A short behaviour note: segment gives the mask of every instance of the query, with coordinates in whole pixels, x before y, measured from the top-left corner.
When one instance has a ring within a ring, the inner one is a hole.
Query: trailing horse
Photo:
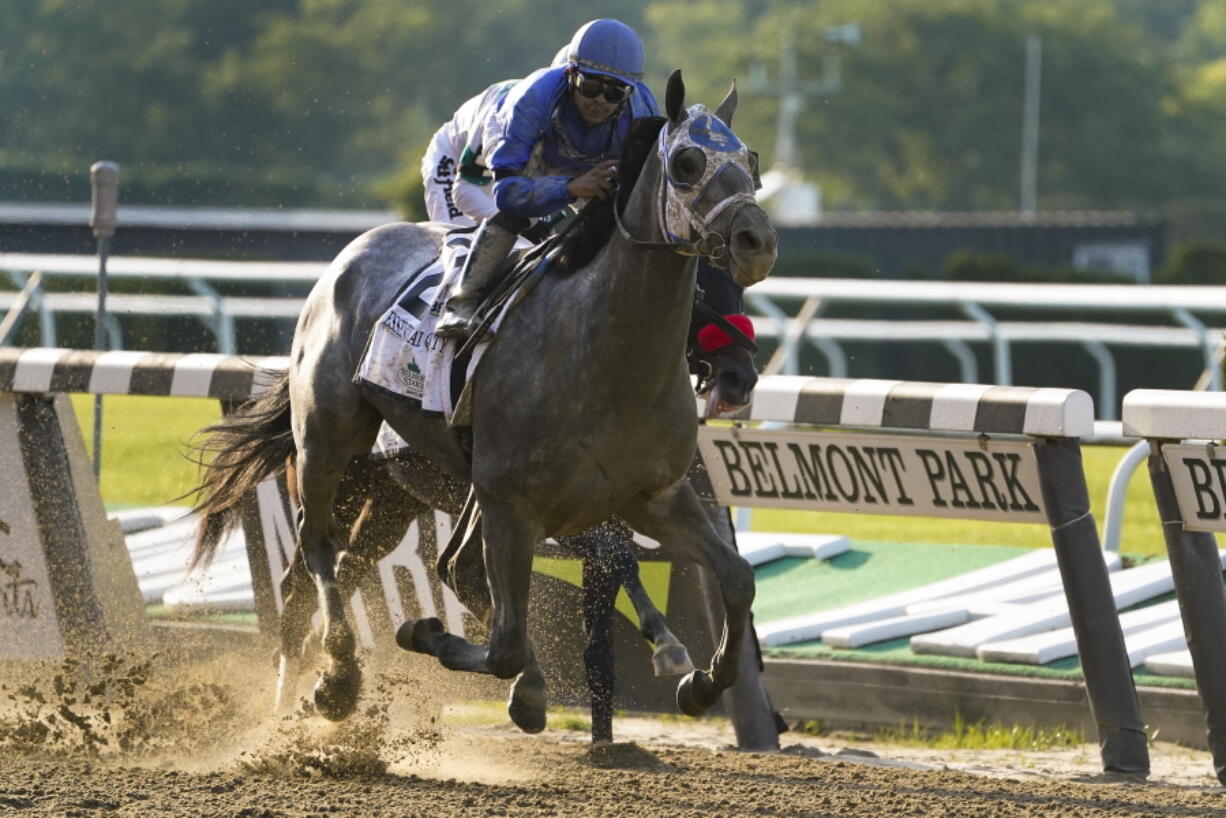
[[[752,569],[715,533],[685,475],[695,450],[697,423],[684,352],[698,253],[725,264],[739,285],[750,286],[770,273],[778,238],[754,198],[749,152],[728,127],[737,101],[733,90],[713,115],[700,105],[685,111],[681,73],[673,72],[666,95],[667,119],[639,122],[634,135],[641,158],[623,157],[618,201],[589,205],[561,251],[558,265],[505,317],[473,383],[471,459],[446,423],[410,403],[358,386],[352,380],[372,327],[409,274],[437,255],[442,229],[431,225],[392,224],[365,233],[344,249],[309,295],[295,333],[288,376],[247,424],[258,427],[288,407],[293,438],[271,433],[259,446],[213,463],[234,466],[230,475],[207,473],[205,484],[230,489],[243,482],[232,475],[270,472],[294,451],[302,507],[298,541],[323,611],[325,651],[331,661],[314,690],[318,711],[327,718],[342,719],[356,706],[360,674],[335,572],[335,556],[343,549],[333,512],[337,488],[352,458],[369,451],[382,419],[433,465],[460,482],[471,483],[482,512],[483,566],[488,576],[491,630],[488,648],[445,633],[437,619],[411,623],[405,640],[449,667],[513,678],[533,664],[525,626],[532,551],[545,537],[574,534],[615,515],[683,557],[714,571],[726,613],[723,634],[709,671],[696,670],[682,680],[677,693],[679,707],[691,716],[706,711],[734,681],[754,590]]]

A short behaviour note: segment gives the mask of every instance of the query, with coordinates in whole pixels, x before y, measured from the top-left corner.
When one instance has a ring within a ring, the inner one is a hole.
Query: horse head
[[[700,263],[690,327],[687,359],[692,375],[697,376],[696,393],[700,398],[706,398],[704,417],[716,418],[738,410],[748,404],[758,379],[755,357],[757,350],[752,322],[743,312],[742,288],[736,284],[728,270]]]
[[[664,178],[659,207],[659,225],[667,241],[688,244],[687,250],[708,258],[715,266],[726,266],[739,286],[748,287],[767,277],[776,259],[778,237],[766,213],[757,205],[754,193],[755,157],[730,128],[737,101],[735,82],[714,113],[701,104],[683,107],[685,91],[680,70],[675,70],[669,78],[665,99],[668,123],[659,131],[658,157]]]

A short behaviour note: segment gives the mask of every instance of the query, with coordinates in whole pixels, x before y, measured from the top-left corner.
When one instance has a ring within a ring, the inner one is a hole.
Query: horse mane
[[[557,257],[555,269],[564,273],[580,269],[591,262],[608,241],[615,228],[614,207],[623,210],[659,135],[659,131],[668,120],[663,117],[650,116],[634,119],[619,162],[617,196],[608,200],[593,200],[581,210],[563,242]]]

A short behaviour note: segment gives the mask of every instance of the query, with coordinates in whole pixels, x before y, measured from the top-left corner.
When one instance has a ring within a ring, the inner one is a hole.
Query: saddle
[[[474,319],[476,330],[462,343],[439,338],[432,333],[457,270],[443,263],[444,255],[461,253],[468,242],[470,230],[456,229],[446,235],[442,253],[410,275],[388,309],[372,327],[365,350],[353,378],[354,382],[399,399],[419,403],[424,413],[442,415],[453,428],[470,424],[469,383],[483,354],[507,311],[523,297],[548,269],[551,251],[558,246],[559,237],[554,237],[507,260],[507,271],[479,306]]]
[[[474,312],[470,335],[457,351],[457,358],[477,345],[486,341],[493,332],[493,326],[510,307],[527,295],[550,266],[553,252],[560,244],[566,232],[565,228],[518,254],[512,254],[504,264],[497,283],[484,297]]]

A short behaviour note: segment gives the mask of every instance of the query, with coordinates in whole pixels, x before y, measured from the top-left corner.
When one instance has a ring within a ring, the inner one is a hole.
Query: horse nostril
[[[737,232],[733,239],[737,250],[744,252],[756,252],[762,245],[762,243],[755,233],[749,230],[742,230]]]

